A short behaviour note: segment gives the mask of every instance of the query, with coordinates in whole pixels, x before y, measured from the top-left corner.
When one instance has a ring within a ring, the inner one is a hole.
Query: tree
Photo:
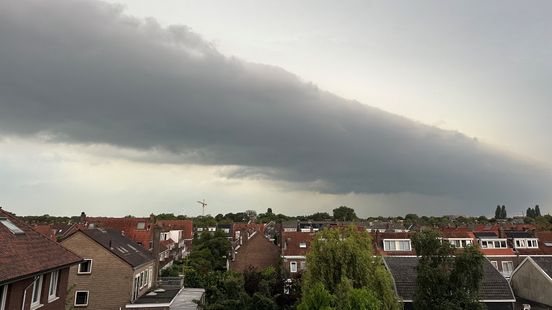
[[[536,210],[532,208],[528,208],[526,212],[526,217],[533,218],[537,217],[536,216],[535,211]]]
[[[502,205],[501,212],[501,219],[505,219],[507,218],[507,214],[506,210],[505,205]]]
[[[495,212],[495,219],[501,219],[501,214],[502,216],[501,209],[500,205],[497,205]]]
[[[348,221],[352,221],[357,219],[354,209],[345,206],[341,206],[333,210],[333,216],[335,220]]]
[[[535,208],[535,213],[536,217],[538,217],[542,216],[541,213],[539,205],[536,205]]]
[[[414,299],[414,309],[440,310],[451,309],[455,310],[468,309],[484,309],[484,306],[478,302],[479,285],[483,276],[483,263],[484,257],[476,248],[469,246],[459,252],[448,243],[441,242],[437,233],[432,231],[418,232],[413,238],[412,242],[419,260],[417,270],[416,289]]]
[[[272,213],[272,208],[268,208],[266,213],[268,214],[272,214],[273,212]]]
[[[224,233],[220,231],[214,233],[208,232],[203,232],[200,237],[193,240],[193,245],[192,250],[187,258],[187,266],[192,267],[204,275],[211,271],[219,270],[220,271],[226,270],[227,256],[231,249],[230,241],[229,241]]]
[[[373,256],[371,238],[367,232],[363,231],[359,232],[354,225],[345,229],[325,229],[317,234],[307,255],[307,264],[308,268],[302,279],[303,295],[299,309],[330,309],[327,307],[334,307],[348,309],[346,305],[370,303],[365,309],[398,309],[399,305],[395,295],[390,275],[384,267],[380,256]],[[346,301],[341,298],[348,298]]]

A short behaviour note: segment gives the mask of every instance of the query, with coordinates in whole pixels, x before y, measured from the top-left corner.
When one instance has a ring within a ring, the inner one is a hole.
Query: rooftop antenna
[[[203,201],[198,201],[196,202],[202,205],[202,216],[204,216],[204,210],[207,205],[207,202],[206,204],[205,199],[201,200]]]

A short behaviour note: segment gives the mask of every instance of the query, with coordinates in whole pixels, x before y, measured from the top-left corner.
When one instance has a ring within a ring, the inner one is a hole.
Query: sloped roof
[[[524,231],[505,231],[507,238],[533,238],[533,236],[531,233]]]
[[[474,236],[477,238],[498,238],[498,234],[492,231],[476,231],[478,232],[473,232]]]
[[[413,300],[416,288],[416,281],[417,273],[416,269],[419,257],[405,257],[389,256],[383,258],[388,269],[391,273],[394,280],[398,296],[404,300],[409,301]],[[485,259],[483,263],[483,277],[479,291],[479,299],[482,301],[490,301],[505,302],[515,300],[511,289],[506,279],[493,267],[489,261]]]
[[[552,257],[531,257],[536,264],[550,277],[552,277]]]
[[[154,258],[151,253],[131,239],[124,236],[119,232],[115,230],[91,229],[84,230],[78,230],[95,241],[133,267],[136,267],[154,260]]]
[[[193,237],[193,224],[192,220],[158,220],[157,222],[163,229],[176,230],[182,230],[182,238],[185,239],[192,239]]]
[[[3,247],[0,251],[0,284],[9,281],[29,277],[35,274],[74,264],[82,261],[82,258],[64,248],[56,242],[35,231],[29,226],[15,217],[0,208],[0,217],[6,218],[24,232],[21,234],[13,234],[5,225],[0,224],[0,243]]]
[[[315,233],[307,232],[297,232],[283,232],[283,238],[282,242],[285,242],[285,247],[282,252],[282,255],[287,256],[305,256],[307,252],[310,248],[315,235]],[[300,243],[305,243],[306,247],[301,249]]]

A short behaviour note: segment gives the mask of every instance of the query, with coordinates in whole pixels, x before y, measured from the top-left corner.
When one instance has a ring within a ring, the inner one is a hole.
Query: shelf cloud
[[[0,134],[24,137],[42,137],[53,143],[100,144],[146,151],[156,150],[155,161],[161,161],[159,151],[167,155],[167,161],[203,165],[231,165],[239,167],[228,174],[228,178],[261,178],[288,182],[300,189],[336,194],[352,193],[371,194],[415,193],[423,195],[452,197],[485,209],[504,201],[523,204],[549,199],[547,189],[552,179],[549,171],[539,165],[498,150],[458,132],[438,129],[369,106],[328,93],[281,68],[253,63],[223,55],[211,44],[185,26],[162,27],[154,19],[142,20],[124,15],[122,8],[101,2],[82,0],[38,1],[29,0],[9,0],[0,2]]]

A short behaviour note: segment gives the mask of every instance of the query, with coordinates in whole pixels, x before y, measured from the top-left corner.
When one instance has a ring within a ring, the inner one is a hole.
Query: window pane
[[[77,305],[86,305],[88,300],[88,292],[76,292],[76,296],[75,303]]]

